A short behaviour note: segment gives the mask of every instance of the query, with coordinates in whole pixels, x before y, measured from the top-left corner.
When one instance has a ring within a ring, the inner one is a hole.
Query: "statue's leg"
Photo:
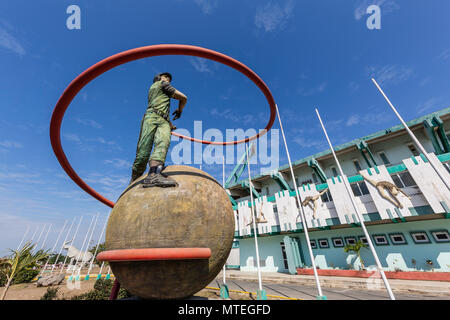
[[[384,188],[380,187],[377,187],[377,188],[379,192],[382,197],[390,202],[396,206],[398,206],[397,202],[396,202],[385,193]]]
[[[151,168],[149,176],[145,178],[143,183],[143,187],[175,187],[179,185],[176,182],[176,181],[162,173],[164,166],[165,161],[170,144],[170,140],[171,134],[169,123],[165,120],[161,118],[159,121],[154,121],[157,126],[154,138],[154,147],[152,153],[150,157]],[[159,164],[155,169],[154,162]]]
[[[156,115],[154,114],[146,114],[143,119],[141,126],[141,130],[138,143],[136,153],[136,157],[132,169],[132,177],[130,183],[141,176],[145,171],[150,155],[151,150],[153,145],[154,137],[157,127],[152,121]]]
[[[318,200],[315,200],[314,203],[313,211],[313,215],[314,219],[317,219],[317,212],[318,204]]]

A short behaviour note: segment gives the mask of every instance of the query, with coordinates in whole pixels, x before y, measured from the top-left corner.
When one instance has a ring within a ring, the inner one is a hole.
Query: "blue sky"
[[[251,67],[268,85],[280,109],[292,158],[298,159],[326,149],[327,145],[314,112],[318,107],[334,145],[398,124],[382,97],[370,81],[374,76],[407,121],[449,106],[450,43],[448,39],[450,2],[446,1],[390,0],[254,1],[182,0],[150,1],[16,1],[0,2],[0,256],[17,246],[27,228],[40,228],[46,223],[53,223],[48,242],[54,242],[65,220],[72,221],[73,217],[85,216],[79,234],[86,234],[91,216],[100,213],[99,226],[106,220],[110,209],[87,195],[65,175],[51,149],[49,135],[50,117],[57,100],[70,81],[91,65],[115,53],[141,46],[166,43],[197,45],[224,53]],[[193,121],[202,121],[203,129],[264,128],[269,116],[267,103],[259,90],[240,73],[212,61],[182,56],[167,56],[137,60],[109,71],[86,86],[74,100],[66,113],[61,129],[62,145],[71,165],[85,181],[99,192],[114,201],[128,183],[142,116],[146,108],[147,92],[155,73],[165,71],[173,73],[173,86],[187,95],[189,100],[182,118],[176,122],[177,127],[193,131]],[[381,7],[381,30],[369,30],[366,26],[365,8],[376,3]],[[77,4],[81,10],[81,31],[66,28],[67,6]],[[221,181],[221,165],[204,165],[203,169]],[[280,165],[286,164],[286,156],[280,145]],[[101,227],[97,227],[93,237],[99,236]],[[234,168],[230,163],[226,168],[228,173]]]

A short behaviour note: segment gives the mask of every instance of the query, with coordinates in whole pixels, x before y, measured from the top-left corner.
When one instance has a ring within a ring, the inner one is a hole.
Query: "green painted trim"
[[[319,164],[317,160],[313,157],[312,158],[306,161],[306,164],[313,169],[313,170],[317,175],[321,181],[321,182],[325,182],[327,181],[327,177],[325,173]]]
[[[386,209],[386,211],[390,219],[395,223],[399,222],[393,217],[393,216],[390,210],[391,209]]]
[[[439,116],[434,116],[432,121],[438,128],[436,132],[435,132],[437,136],[441,142],[444,149],[445,154],[446,153],[450,152],[450,142],[446,135],[444,125],[442,120],[441,120]]]
[[[227,285],[226,284],[222,284],[220,287],[220,298],[224,299],[228,299],[229,297],[229,290]]]
[[[407,170],[406,165],[402,164],[399,164],[399,165],[388,167],[386,168],[389,174],[397,173],[400,172],[405,171]]]
[[[327,183],[323,183],[323,184],[316,185],[316,189],[317,191],[321,191],[327,188],[328,188],[328,184]]]
[[[370,168],[367,168],[367,171],[370,176],[372,176],[372,172],[371,172]]]
[[[450,218],[450,209],[446,203],[445,201],[441,201],[440,203],[444,210],[444,214],[443,212],[445,218],[448,219]]]
[[[257,293],[257,300],[267,300],[267,295],[265,290],[264,289],[260,290],[258,288]]]
[[[339,174],[337,177],[339,182],[341,183],[342,181],[340,178]]]
[[[446,153],[438,155],[437,154],[437,158],[442,162],[445,162],[450,161],[450,152]]]
[[[374,168],[376,173],[379,174],[380,174],[380,172],[377,166],[375,164]]]
[[[430,205],[424,205],[426,206],[413,207],[407,208],[410,210],[411,214],[416,216],[421,215],[434,214],[434,212]]]
[[[352,183],[364,181],[364,178],[360,175],[356,175],[354,176],[348,177],[348,182],[351,184]]]
[[[415,156],[411,156],[411,158],[414,164],[417,165],[419,164]]]
[[[327,300],[327,296],[318,296],[317,295],[316,300]]]
[[[282,174],[278,171],[274,172],[273,171],[270,175],[270,179],[271,178],[279,185],[282,190],[287,190],[292,191],[292,189],[284,178]]]
[[[394,208],[394,210],[397,214],[402,222],[406,222],[406,220],[401,213],[401,212],[398,208]]]
[[[271,231],[272,233],[276,233],[281,232],[281,230],[280,226],[276,225],[277,226],[271,226]]]
[[[424,154],[420,153],[420,156],[422,160],[426,163],[428,162],[428,161]]]
[[[445,149],[443,151],[438,141],[438,137],[436,135],[435,128],[439,126],[432,122],[433,118],[432,117],[428,117],[423,121],[423,125],[428,136],[432,144],[434,150],[436,154],[440,154],[445,153]]]

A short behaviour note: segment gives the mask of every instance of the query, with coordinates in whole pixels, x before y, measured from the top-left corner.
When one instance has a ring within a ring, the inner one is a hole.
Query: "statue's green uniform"
[[[148,107],[141,123],[141,129],[138,142],[135,159],[132,170],[139,176],[143,174],[149,159],[164,162],[169,148],[171,135],[171,130],[169,122],[170,100],[176,90],[167,82],[161,80],[153,83],[149,90],[148,97]]]

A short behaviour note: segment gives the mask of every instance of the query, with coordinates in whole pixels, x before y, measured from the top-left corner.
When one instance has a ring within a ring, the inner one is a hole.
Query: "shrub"
[[[39,299],[42,300],[55,300],[57,297],[57,293],[59,288],[56,288],[48,287],[46,293]]]
[[[94,289],[86,293],[76,296],[72,297],[71,300],[108,300],[110,296],[113,284],[113,281],[110,279],[97,279],[94,285]],[[117,299],[121,299],[131,297],[130,293],[125,290],[127,289],[120,288]]]
[[[29,283],[40,273],[40,271],[36,269],[31,269],[26,268],[28,269],[24,269],[19,272],[18,272],[16,276],[12,282],[12,284]]]

